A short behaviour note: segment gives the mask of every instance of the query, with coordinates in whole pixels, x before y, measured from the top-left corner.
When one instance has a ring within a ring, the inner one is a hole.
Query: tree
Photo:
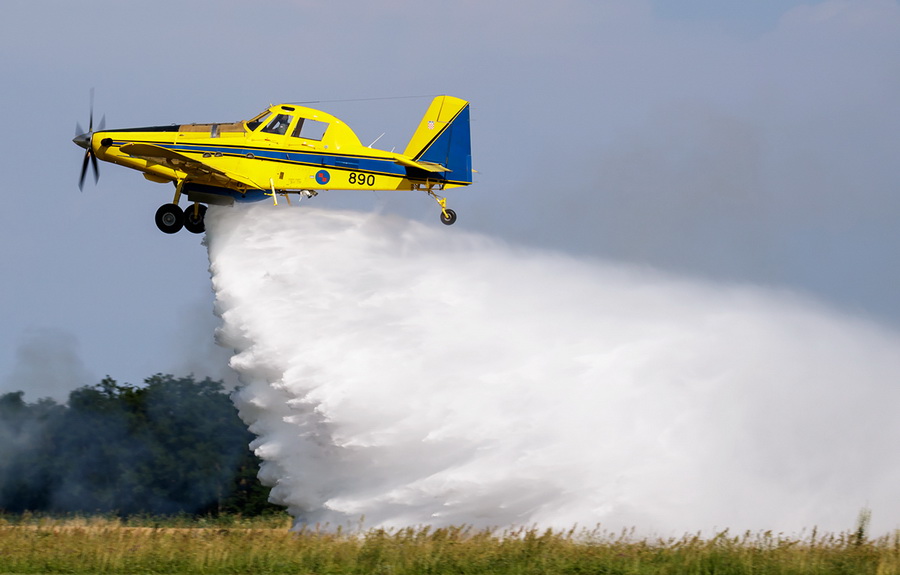
[[[253,437],[242,423],[221,382],[157,374],[145,380],[145,386],[120,385],[111,378],[73,391],[65,407],[45,399],[35,404],[24,403],[22,391],[0,397],[0,438],[5,446],[0,471],[0,508],[8,511],[95,512],[129,514],[216,514],[223,511],[251,515],[279,509],[266,501],[266,492],[254,477],[260,461],[247,448]]]

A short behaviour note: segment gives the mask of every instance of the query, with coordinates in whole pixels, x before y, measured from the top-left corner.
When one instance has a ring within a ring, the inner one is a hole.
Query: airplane
[[[310,198],[325,190],[396,190],[425,192],[437,201],[441,209],[440,220],[450,226],[458,217],[438,192],[472,184],[472,173],[469,101],[445,95],[434,97],[402,154],[364,146],[350,128],[338,118],[325,112],[295,104],[272,105],[249,120],[229,123],[189,124],[105,130],[103,118],[96,132],[93,126],[93,98],[88,132],[83,132],[78,124],[73,142],[86,150],[78,185],[81,190],[90,163],[96,184],[99,177],[97,159],[140,171],[148,181],[175,184],[174,200],[159,207],[155,217],[157,228],[170,235],[184,228],[193,233],[204,233],[206,205],[232,205],[237,202],[271,199],[277,206],[279,195],[290,201],[290,194]],[[183,210],[178,204],[184,195],[192,204]]]

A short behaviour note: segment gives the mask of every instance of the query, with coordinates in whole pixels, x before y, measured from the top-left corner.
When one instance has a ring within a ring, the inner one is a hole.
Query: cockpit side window
[[[323,138],[326,131],[329,125],[328,123],[310,119],[302,119],[291,135],[296,137],[319,141]]]
[[[283,114],[278,114],[260,131],[267,133],[279,135],[285,135],[293,117],[291,115]]]
[[[261,124],[270,117],[270,112],[266,111],[257,116],[253,119],[247,122],[247,126],[249,130],[253,131]]]

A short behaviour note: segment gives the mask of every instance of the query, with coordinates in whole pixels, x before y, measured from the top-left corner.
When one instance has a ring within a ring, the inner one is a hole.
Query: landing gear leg
[[[446,198],[437,195],[431,190],[427,190],[428,194],[436,200],[441,207],[441,214],[440,218],[442,223],[446,225],[451,225],[456,222],[457,218],[455,211],[446,207]]]

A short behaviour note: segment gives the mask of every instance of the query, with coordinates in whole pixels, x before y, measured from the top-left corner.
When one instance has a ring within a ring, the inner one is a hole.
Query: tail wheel
[[[163,232],[169,234],[177,233],[184,225],[185,216],[181,208],[175,204],[164,204],[157,210],[155,218],[157,227]]]
[[[447,225],[451,225],[456,222],[457,216],[454,210],[447,208],[441,211],[441,222]]]
[[[197,204],[198,211],[195,217],[195,206],[193,205],[187,208],[184,212],[184,228],[190,232],[195,234],[199,234],[205,232],[205,222],[204,220],[207,206],[201,204]]]

